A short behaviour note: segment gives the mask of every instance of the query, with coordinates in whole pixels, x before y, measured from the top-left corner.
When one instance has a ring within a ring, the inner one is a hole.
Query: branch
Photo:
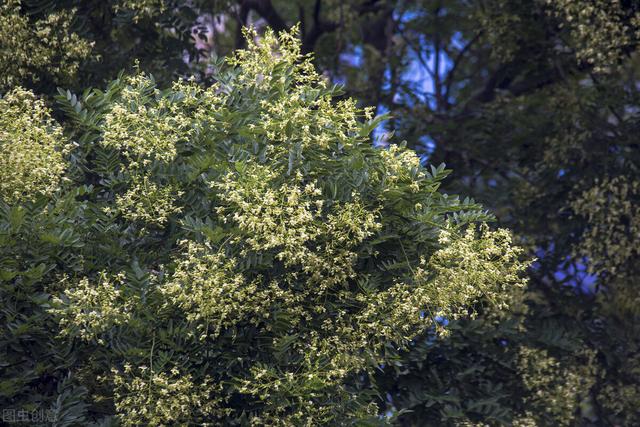
[[[476,102],[485,103],[492,101],[495,97],[495,92],[496,88],[504,89],[513,80],[510,78],[506,78],[505,76],[511,64],[502,64],[494,71],[481,90],[477,91],[474,95],[467,99],[463,105],[462,112],[465,113],[468,107]]]
[[[321,17],[321,0],[316,0],[314,5],[313,16],[313,26],[309,32],[305,35],[303,32],[302,53],[308,53],[312,52],[318,39],[325,33],[333,31],[340,27],[338,23],[323,21]]]
[[[246,2],[241,2],[234,15],[238,25],[237,24],[235,39],[235,45],[236,49],[243,48],[245,44],[245,40],[242,33],[242,28],[246,25],[249,11],[249,7],[244,3]]]
[[[424,58],[420,49],[413,45],[412,41],[405,35],[404,31],[398,30],[400,35],[403,40],[416,54],[418,60],[423,67],[431,77],[431,78],[435,80],[435,76],[433,70],[429,67],[427,62]]]
[[[448,100],[450,95],[451,87],[453,83],[453,79],[459,65],[462,61],[466,53],[472,45],[476,43],[479,39],[483,31],[481,30],[476,33],[476,34],[458,53],[449,72],[445,81],[445,99]]]
[[[435,23],[434,24],[435,29],[434,42],[434,51],[435,55],[434,62],[434,87],[436,98],[436,103],[437,109],[440,109],[442,105],[442,87],[440,75],[440,57],[441,53],[440,24],[440,13],[441,7],[439,3],[434,12]]]

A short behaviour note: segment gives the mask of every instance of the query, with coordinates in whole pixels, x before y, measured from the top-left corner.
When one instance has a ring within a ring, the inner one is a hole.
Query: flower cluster
[[[396,145],[391,145],[386,149],[381,152],[381,156],[384,161],[386,169],[386,179],[392,182],[401,181],[410,181],[424,176],[424,172],[421,167],[420,159],[415,152],[408,150],[404,150]]]
[[[566,426],[572,425],[576,408],[589,398],[589,391],[593,385],[595,373],[594,366],[595,352],[588,350],[581,351],[579,356],[586,361],[579,366],[568,368],[545,350],[528,347],[521,347],[519,354],[519,370],[526,386],[531,394],[528,400],[528,407],[538,408],[540,412],[528,411],[526,415],[517,425],[531,425],[533,421],[543,419],[546,414],[558,425]]]
[[[256,325],[268,317],[269,307],[275,300],[286,301],[293,296],[282,290],[274,283],[267,286],[260,286],[259,280],[249,281],[242,274],[236,271],[236,260],[227,258],[225,254],[214,250],[210,247],[192,242],[183,242],[186,251],[177,262],[177,267],[169,282],[159,289],[166,299],[165,306],[170,307],[177,307],[184,311],[188,320],[197,322],[207,327],[202,332],[201,338],[215,337],[225,328],[233,327],[245,323]]]
[[[595,71],[602,72],[619,61],[624,52],[624,49],[636,42],[640,38],[640,34],[637,29],[640,23],[640,13],[626,12],[620,0],[579,1],[574,0],[545,0],[551,14],[561,19],[563,23],[568,29],[578,48],[576,54],[578,60],[583,61],[593,66]],[[594,31],[595,27],[599,31]]]
[[[85,340],[98,340],[98,342],[104,343],[101,335],[113,327],[124,324],[130,320],[136,308],[136,298],[123,294],[124,282],[124,274],[119,274],[114,277],[110,277],[105,273],[101,273],[96,282],[91,282],[86,277],[79,280],[77,284],[71,286],[68,280],[63,281],[62,285],[66,289],[63,295],[54,299],[54,307],[51,312],[59,317],[62,335],[76,335]]]
[[[61,83],[71,79],[77,72],[81,62],[89,56],[92,50],[92,44],[82,38],[76,33],[70,30],[74,12],[70,10],[53,13],[40,20],[33,22],[20,12],[22,0],[5,0],[0,5],[0,90],[33,81],[39,75],[51,75],[56,82]]]
[[[133,13],[133,22],[138,23],[141,19],[153,17],[164,12],[167,8],[167,4],[166,0],[117,0],[113,7],[116,12],[126,12]]]
[[[191,424],[195,420],[210,420],[199,425],[214,425],[211,421],[217,419],[223,419],[227,412],[222,408],[223,400],[220,393],[220,386],[214,383],[211,378],[200,378],[196,383],[189,373],[182,372],[176,367],[163,371],[142,365],[136,368],[126,364],[122,370],[112,369],[116,410],[122,414],[121,420],[124,426],[137,426],[143,424],[150,424],[159,426],[182,425]]]
[[[105,147],[111,147],[121,150],[131,163],[130,167],[137,167],[148,166],[151,160],[156,159],[168,162],[174,159],[176,155],[176,145],[181,141],[187,140],[194,130],[189,127],[191,121],[185,114],[183,110],[183,104],[165,97],[161,97],[152,80],[141,74],[125,78],[125,88],[121,91],[119,100],[112,106],[110,112],[106,115],[102,143]]]
[[[236,223],[246,236],[247,249],[257,252],[276,249],[275,258],[282,261],[286,267],[298,267],[307,275],[310,285],[324,289],[354,276],[352,266],[356,256],[351,250],[380,229],[375,211],[368,211],[357,199],[347,203],[336,203],[330,207],[326,206],[322,192],[313,181],[305,184],[299,171],[291,184],[273,185],[272,181],[278,176],[277,172],[258,165],[248,167],[243,175],[229,174],[221,181],[213,184],[225,204],[217,209],[223,215],[227,210],[233,213],[228,220]]]
[[[183,209],[175,204],[175,199],[181,196],[183,192],[179,190],[174,186],[169,184],[160,186],[150,180],[148,176],[140,176],[134,175],[131,184],[124,194],[116,196],[115,202],[117,210],[127,219],[133,221],[142,221],[150,224],[163,225],[168,221],[169,216],[180,212]]]
[[[623,176],[612,178],[606,178],[583,193],[573,201],[572,206],[576,213],[586,218],[590,226],[582,237],[582,241],[577,249],[580,255],[585,255],[591,260],[592,268],[598,273],[607,273],[613,275],[620,275],[626,265],[634,262],[640,254],[640,248],[637,243],[640,231],[640,181],[630,180]]]
[[[514,294],[507,287],[523,287],[527,280],[520,277],[528,264],[517,262],[522,251],[512,246],[510,234],[504,229],[492,231],[484,224],[479,231],[470,226],[462,236],[447,227],[441,231],[439,240],[442,247],[427,260],[423,256],[412,272],[411,281],[398,281],[388,289],[379,293],[372,298],[364,295],[359,296],[367,307],[358,315],[360,328],[369,342],[382,338],[382,342],[405,343],[429,327],[434,327],[442,336],[447,334],[439,319],[456,319],[469,314],[473,304],[482,299],[489,301],[502,311],[508,309],[509,297]]]
[[[0,98],[0,164],[0,198],[9,203],[31,200],[35,200],[38,196],[50,196],[59,189],[66,169],[65,153],[70,149],[63,136],[61,127],[55,123],[43,101],[37,99],[31,92],[18,88]]]

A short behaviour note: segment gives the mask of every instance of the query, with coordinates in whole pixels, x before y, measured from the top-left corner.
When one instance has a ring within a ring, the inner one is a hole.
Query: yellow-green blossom
[[[106,273],[101,273],[96,281],[91,281],[86,277],[81,279],[74,285],[67,280],[62,281],[66,288],[63,297],[54,299],[55,307],[52,311],[59,319],[62,335],[76,335],[85,340],[91,340],[96,339],[102,343],[101,335],[114,326],[126,324],[131,318],[136,306],[136,300],[123,295],[124,275],[120,274],[110,278]]]
[[[576,249],[577,255],[583,255],[588,257],[593,271],[599,273],[608,273],[612,275],[619,275],[629,263],[634,263],[640,255],[640,247],[638,243],[640,235],[640,181],[632,180],[622,176],[611,179],[606,179],[584,192],[572,202],[572,206],[576,213],[586,218],[590,227],[585,232],[580,243]]]
[[[157,371],[150,367],[145,366],[133,367],[127,364],[122,371],[112,368],[114,386],[114,401],[121,423],[126,426],[152,425],[157,426],[187,425],[198,419],[210,422],[216,420],[221,421],[230,412],[222,407],[225,399],[221,393],[221,385],[214,382],[210,377],[200,378],[194,380],[190,374],[174,367],[165,371]]]
[[[141,74],[125,78],[125,87],[120,94],[120,100],[113,105],[105,120],[102,144],[122,151],[131,162],[133,167],[147,166],[151,160],[156,159],[168,162],[174,159],[176,155],[176,144],[187,139],[193,131],[190,126],[191,121],[182,110],[182,105],[164,97],[158,97],[157,102],[149,102],[159,94],[152,80]]]
[[[323,289],[345,281],[355,276],[352,267],[356,256],[351,250],[382,227],[376,218],[376,212],[367,211],[358,200],[335,204],[330,208],[325,208],[322,192],[313,182],[304,184],[300,173],[295,177],[292,184],[273,185],[271,180],[277,176],[276,172],[260,165],[250,164],[242,177],[232,174],[227,175],[223,181],[212,184],[220,193],[222,200],[228,204],[231,215],[224,220],[235,222],[246,235],[246,242],[251,250],[259,252],[276,249],[275,257],[284,262],[286,267],[298,266],[307,274],[311,283]],[[227,209],[220,207],[217,212],[224,213]]]
[[[141,19],[154,17],[164,12],[167,8],[166,0],[117,0],[113,7],[116,12],[124,11],[133,12],[133,19],[134,23],[138,23]]]
[[[126,218],[132,221],[140,221],[161,226],[165,224],[170,216],[180,212],[182,208],[176,205],[175,200],[180,197],[183,193],[174,186],[169,184],[159,185],[153,182],[146,176],[140,176],[134,175],[131,185],[124,194],[116,196],[116,207],[122,214]]]
[[[0,198],[10,203],[36,199],[39,195],[50,196],[59,189],[67,165],[64,157],[68,144],[63,136],[61,127],[52,119],[50,112],[42,100],[37,99],[31,92],[18,88],[0,98]]]
[[[39,75],[50,75],[58,84],[70,81],[78,71],[81,62],[90,55],[93,44],[85,40],[71,30],[71,24],[75,10],[69,10],[52,13],[42,19],[33,21],[20,11],[22,0],[4,0],[0,5],[0,91],[18,85],[36,81]]]
[[[284,302],[293,296],[273,283],[262,287],[259,280],[249,280],[242,274],[235,271],[236,260],[216,251],[205,245],[200,245],[193,242],[183,242],[186,251],[179,260],[176,270],[169,281],[159,289],[166,299],[165,305],[179,307],[184,311],[188,320],[199,321],[208,328],[201,333],[204,339],[210,333],[214,338],[225,328],[233,327],[243,323],[256,325],[268,317],[270,306],[279,301]]]
[[[434,327],[444,335],[447,331],[438,324],[437,319],[455,319],[469,314],[469,307],[481,299],[488,300],[501,310],[508,309],[509,298],[513,293],[510,287],[523,287],[527,281],[521,277],[527,264],[518,261],[522,251],[512,246],[509,231],[502,229],[491,231],[484,224],[479,231],[470,226],[462,237],[451,230],[442,229],[439,240],[442,247],[427,260],[423,258],[412,271],[412,282],[397,282],[388,289],[373,296],[361,295],[361,299],[366,308],[357,316],[363,336],[373,339],[391,340],[400,343],[406,342],[430,327]]]
[[[627,8],[631,11],[626,11],[620,0],[601,0],[593,1],[571,0],[546,0],[550,14],[560,18],[564,28],[568,28],[570,35],[577,47],[576,52],[577,59],[595,67],[595,71],[603,72],[618,62],[624,53],[625,48],[637,42],[640,35],[639,27],[640,21],[640,15],[635,8]]]
[[[584,359],[584,363],[576,366],[566,366],[572,364],[562,363],[556,358],[548,354],[547,350],[523,346],[519,352],[519,372],[530,395],[526,398],[527,416],[516,424],[524,426],[529,425],[535,419],[539,420],[552,419],[556,425],[563,426],[574,425],[576,411],[584,400],[588,399],[590,390],[595,381],[594,363],[595,352],[588,350],[581,351],[579,355]]]

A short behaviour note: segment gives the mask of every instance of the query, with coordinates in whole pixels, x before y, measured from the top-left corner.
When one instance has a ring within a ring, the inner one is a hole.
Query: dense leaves
[[[141,272],[156,262],[144,257],[163,245],[176,252],[163,262],[172,273],[182,253],[207,254],[203,247],[175,244],[183,239],[222,243],[228,234],[215,218],[241,213],[230,222],[244,238],[259,231],[250,247],[300,240],[300,234],[327,250],[337,250],[318,237],[336,229],[327,222],[330,206],[313,206],[328,197],[339,201],[374,177],[369,154],[354,157],[346,167],[322,164],[321,171],[340,176],[313,182],[323,195],[305,194],[309,169],[303,170],[302,182],[295,181],[310,152],[302,146],[325,135],[340,139],[339,134],[317,127],[317,106],[294,117],[288,109],[304,110],[305,103],[262,105],[233,101],[278,123],[289,120],[291,128],[245,128],[243,114],[232,115],[244,133],[233,138],[270,138],[281,131],[300,139],[279,155],[278,168],[257,169],[237,152],[226,170],[218,165],[224,151],[214,156],[172,149],[197,136],[192,108],[154,95],[140,103],[150,110],[132,115],[126,105],[138,90],[168,88],[177,76],[192,76],[205,87],[223,81],[216,59],[246,45],[239,28],[250,25],[281,31],[300,21],[301,51],[314,53],[314,63],[331,81],[344,83],[345,94],[331,93],[392,114],[388,121],[369,121],[360,112],[361,135],[374,131],[377,145],[404,141],[434,164],[445,161],[457,174],[441,182],[442,171],[431,172],[442,190],[472,195],[495,213],[501,225],[510,227],[535,262],[528,272],[529,285],[524,295],[513,294],[509,310],[482,303],[473,305],[475,319],[438,318],[438,325],[447,323],[447,338],[434,339],[430,328],[377,369],[374,378],[378,409],[404,425],[514,424],[519,425],[634,425],[639,423],[639,324],[637,277],[638,131],[638,73],[639,7],[636,1],[598,0],[421,0],[412,2],[392,0],[83,1],[15,0],[0,5],[0,89],[13,106],[11,118],[3,122],[13,133],[30,120],[16,110],[16,97],[34,98],[16,84],[32,89],[50,104],[59,84],[66,88],[53,112],[69,138],[58,138],[59,126],[33,125],[30,134],[43,137],[37,144],[25,134],[8,140],[25,149],[5,152],[1,161],[23,165],[18,176],[3,168],[3,191],[21,181],[41,190],[58,181],[56,173],[24,167],[37,159],[41,142],[60,159],[69,141],[77,141],[77,148],[64,156],[69,167],[59,183],[87,186],[75,200],[91,203],[66,219],[64,233],[49,215],[21,231],[46,229],[49,248],[94,232],[101,249],[92,249],[92,272],[70,282],[78,299],[94,288],[110,296],[104,283],[120,284],[116,273],[130,267],[132,246]],[[55,407],[82,412],[82,389],[75,390],[64,365],[43,361],[41,371],[21,390],[39,390],[34,396],[68,396]],[[198,309],[218,317],[217,329],[234,318],[217,304],[199,304],[196,290],[216,285],[195,281],[188,267],[202,268],[184,261],[178,270],[190,294],[166,293],[182,310]],[[392,257],[383,261],[382,276],[402,272],[404,255],[425,228],[403,225],[404,239],[388,236],[379,251]],[[269,201],[264,213],[272,216],[293,191],[290,207],[302,225],[287,235],[278,220],[263,222],[243,202]],[[240,265],[211,257],[211,263],[234,276],[238,269],[277,265],[280,260],[255,256],[248,249]],[[43,206],[34,193],[19,191],[30,198],[21,209],[5,208],[6,223],[29,223],[34,208]],[[205,174],[212,167],[219,172],[215,187],[187,185],[175,176]],[[108,84],[119,71],[136,64],[160,83],[129,75]],[[283,248],[295,259],[305,258],[318,248],[297,244]],[[384,212],[366,198],[358,201],[378,222]],[[130,321],[129,312],[111,311],[110,318],[118,328]],[[257,191],[235,179],[249,174],[261,176]],[[198,203],[213,194],[230,194],[204,207]],[[107,399],[91,411],[113,413]],[[276,185],[268,175],[274,171],[289,177]],[[24,254],[39,234],[24,235]],[[137,225],[117,232],[118,241],[107,238],[124,223]],[[8,378],[18,377],[20,366],[9,364]],[[397,204],[405,210],[416,202],[414,196]],[[246,148],[248,158],[269,156]],[[99,193],[105,210],[92,208]],[[105,268],[103,257],[122,261]],[[154,147],[164,147],[159,160],[153,157]],[[150,381],[171,381],[171,372]],[[49,120],[40,107],[36,122]],[[73,94],[87,86],[106,88]],[[227,300],[233,311],[247,307]],[[123,86],[139,87],[126,95]],[[14,256],[2,261],[15,266]],[[25,313],[38,308],[29,302]]]
[[[506,231],[475,224],[491,218],[475,204],[437,191],[447,172],[443,167],[425,169],[414,152],[403,147],[373,148],[368,134],[375,125],[371,110],[359,110],[352,100],[333,101],[338,90],[317,74],[292,33],[266,33],[257,44],[249,32],[249,47],[217,65],[215,84],[206,88],[181,79],[165,90],[143,73],[118,78],[104,91],[87,89],[81,97],[61,91],[59,99],[68,116],[65,139],[33,96],[9,94],[3,102],[28,116],[35,110],[43,117],[26,133],[10,119],[3,123],[2,154],[9,155],[13,134],[22,137],[25,151],[46,131],[61,142],[51,144],[52,155],[67,159],[64,181],[41,182],[39,169],[57,170],[58,164],[31,156],[24,180],[9,181],[3,195],[2,299],[6,318],[2,346],[9,367],[2,396],[7,406],[44,405],[54,409],[65,398],[72,409],[54,412],[62,419],[105,422],[113,414],[123,425],[216,423],[239,424],[343,424],[359,421],[380,422],[377,372],[414,344],[418,335],[437,341],[447,334],[446,321],[469,318],[483,304],[505,312],[520,292],[524,266]],[[33,368],[33,376],[17,375],[18,363]]]

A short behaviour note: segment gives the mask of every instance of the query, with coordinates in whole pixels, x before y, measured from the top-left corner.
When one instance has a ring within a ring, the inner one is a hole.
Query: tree
[[[495,213],[500,224],[511,227],[529,255],[539,258],[528,272],[530,284],[525,295],[515,299],[509,312],[478,306],[475,320],[450,321],[448,340],[415,339],[412,347],[378,372],[376,381],[381,387],[380,411],[402,412],[398,422],[422,425],[428,417],[434,425],[489,422],[585,425],[639,424],[635,409],[638,399],[638,313],[633,304],[638,295],[634,282],[637,260],[635,245],[638,168],[637,126],[638,84],[638,4],[632,1],[590,1],[492,0],[473,2],[452,0],[390,1],[279,0],[197,1],[42,2],[30,0],[11,10],[20,20],[42,27],[52,12],[74,17],[74,34],[84,43],[93,43],[92,58],[101,57],[100,61],[72,62],[79,66],[74,78],[39,77],[48,84],[16,80],[47,96],[62,82],[75,89],[106,84],[121,68],[130,68],[138,57],[141,69],[153,73],[164,88],[175,76],[190,75],[207,85],[215,81],[204,58],[222,56],[244,45],[239,29],[248,24],[267,25],[280,30],[301,21],[302,52],[314,52],[316,65],[334,81],[346,84],[344,97],[353,96],[363,105],[391,112],[392,118],[376,127],[377,144],[405,141],[435,165],[444,160],[456,170],[456,178],[442,181],[443,191],[472,195]],[[213,17],[226,19],[223,30],[207,36],[206,51],[197,52],[191,37],[193,27],[204,36],[203,25]],[[34,75],[46,76],[47,69],[40,67]]]
[[[496,325],[490,310],[471,324],[451,325],[451,341],[420,345],[389,373],[390,409],[411,408],[414,412],[403,415],[404,422],[422,424],[427,417],[435,423],[493,420],[509,424],[516,419],[543,424],[636,424],[637,388],[638,311],[628,301],[636,301],[638,293],[631,279],[636,273],[637,255],[634,248],[637,168],[637,87],[638,5],[634,2],[565,1],[559,2],[523,1],[464,2],[431,0],[418,2],[350,2],[338,9],[329,2],[315,2],[315,22],[333,23],[316,42],[317,62],[335,78],[346,80],[346,89],[365,103],[393,113],[388,126],[396,132],[392,141],[405,140],[435,163],[445,160],[456,169],[459,178],[445,183],[446,190],[473,194],[496,213],[500,222],[511,226],[538,261],[529,274],[531,280],[524,307]],[[303,19],[277,2],[264,2],[285,22]],[[461,367],[475,366],[475,373]],[[554,409],[551,402],[564,402]]]
[[[446,321],[470,316],[479,303],[505,310],[524,284],[519,250],[511,246],[509,233],[476,224],[491,218],[474,203],[437,192],[447,172],[443,166],[426,170],[413,151],[397,146],[374,149],[368,135],[379,122],[369,109],[359,110],[351,99],[332,103],[337,90],[316,73],[293,34],[267,32],[258,43],[252,41],[216,71],[216,84],[207,88],[183,79],[161,90],[151,76],[142,73],[118,78],[104,90],[88,90],[79,98],[63,90],[59,98],[68,117],[65,137],[42,102],[19,88],[2,98],[1,164],[20,165],[21,173],[1,186],[3,336],[0,342],[8,373],[2,394],[5,406],[38,406],[48,401],[61,422],[84,423],[115,414],[124,425],[188,423],[344,424],[355,420],[379,422],[376,370],[395,359],[421,333],[436,341],[447,332]]]
[[[388,383],[393,400],[391,408],[415,410],[403,416],[406,423],[422,424],[429,417],[434,423],[495,420],[509,424],[518,418],[541,424],[637,424],[637,389],[638,312],[633,303],[639,295],[630,277],[636,276],[637,253],[633,244],[637,219],[633,206],[637,204],[638,148],[633,136],[637,135],[639,10],[636,2],[598,1],[499,1],[467,2],[430,0],[418,2],[351,2],[339,10],[349,17],[349,24],[324,33],[315,48],[319,63],[336,77],[345,79],[347,89],[366,104],[390,111],[395,118],[387,123],[395,132],[393,141],[405,140],[435,163],[446,160],[457,172],[459,179],[445,182],[445,190],[472,194],[495,212],[501,224],[509,224],[538,261],[529,274],[531,280],[524,308],[496,327],[490,312],[478,322],[450,327],[461,332],[440,348],[426,341],[389,373]],[[316,2],[319,20],[340,23],[330,2]],[[273,1],[272,8],[286,17],[285,9]],[[367,13],[377,10],[381,24]],[[472,365],[478,373],[470,373],[461,367]],[[510,390],[504,396],[486,390]],[[442,377],[448,366],[453,366],[450,376]],[[351,53],[350,60],[341,60],[343,53]]]

